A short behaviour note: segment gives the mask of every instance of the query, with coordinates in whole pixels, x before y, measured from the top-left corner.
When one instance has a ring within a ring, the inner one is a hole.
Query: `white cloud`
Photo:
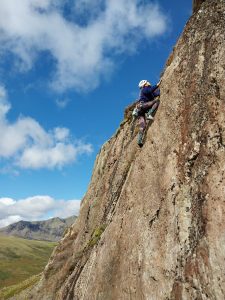
[[[80,207],[80,200],[57,200],[49,196],[40,196],[36,195],[38,196],[29,197],[25,199],[16,200],[9,198],[0,198],[0,227],[3,227],[20,220],[34,221],[47,219],[53,217],[59,217],[64,218],[68,217],[72,215],[78,215]]]
[[[0,206],[1,204],[7,206],[12,205],[16,202],[12,199],[10,198],[0,198]]]
[[[37,145],[35,145],[24,150],[19,160],[18,161],[18,165],[23,168],[39,169],[47,166],[48,168],[61,167],[69,162],[73,161],[77,155],[78,154],[80,154],[77,147],[76,149],[73,145],[66,145],[62,143],[58,143],[52,147],[44,147]]]
[[[58,141],[62,141],[66,140],[69,136],[70,132],[69,133],[69,129],[65,128],[58,127],[54,129],[54,133],[55,137]]]
[[[161,11],[158,5],[154,2],[145,3],[140,0],[80,0],[72,1],[34,0],[24,0],[19,2],[14,0],[1,0],[0,13],[0,53],[4,54],[10,52],[14,54],[22,70],[26,70],[32,67],[38,55],[46,50],[52,57],[55,62],[55,74],[52,80],[52,87],[57,90],[62,91],[70,88],[74,88],[78,90],[86,90],[95,88],[98,84],[102,76],[105,76],[113,70],[114,65],[117,61],[117,54],[126,54],[136,51],[140,43],[149,40],[163,34],[166,30],[167,24],[167,18]],[[65,17],[63,11],[63,5],[70,5],[70,10],[75,13]]]
[[[57,106],[61,109],[62,109],[66,108],[70,101],[70,99],[66,98],[64,99],[58,99],[55,101]]]
[[[9,217],[2,219],[0,219],[0,228],[5,227],[11,224],[19,221],[22,220],[20,216],[9,216]]]
[[[63,200],[59,200],[53,212],[52,216],[56,217],[58,216],[64,218],[68,217],[72,215],[77,215],[79,214],[80,206],[80,200],[66,200],[68,201]]]
[[[0,86],[0,122],[1,120],[10,109],[10,105],[7,100],[7,92],[4,86]]]
[[[38,169],[43,168],[47,168],[51,169],[56,167],[60,168],[67,164],[74,162],[79,155],[84,154],[89,154],[92,152],[92,148],[91,144],[78,141],[72,139],[69,129],[62,127],[56,127],[49,131],[47,131],[34,119],[27,117],[21,117],[13,123],[10,123],[7,119],[6,115],[10,107],[10,105],[6,98],[7,93],[4,87],[0,86],[0,133],[1,137],[0,142],[0,159],[10,160],[13,165],[22,168]]]

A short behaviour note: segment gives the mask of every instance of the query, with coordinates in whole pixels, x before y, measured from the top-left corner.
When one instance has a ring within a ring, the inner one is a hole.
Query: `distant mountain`
[[[0,234],[11,236],[15,236],[33,240],[52,241],[57,241],[62,238],[63,234],[68,227],[74,223],[77,217],[72,215],[71,217],[64,219],[58,218],[58,217],[43,221],[36,221],[32,222],[28,221],[21,221],[11,224],[8,226],[0,229]]]

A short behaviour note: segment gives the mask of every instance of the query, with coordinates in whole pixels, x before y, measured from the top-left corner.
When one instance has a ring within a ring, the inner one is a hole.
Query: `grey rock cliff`
[[[57,218],[52,218],[48,220],[42,221],[32,221],[34,222],[26,221],[21,221],[11,224],[8,226],[0,229],[0,234],[11,236],[15,236],[27,239],[41,240],[52,241],[57,241],[61,239],[66,229],[74,223],[77,217],[73,216],[65,219]]]
[[[130,115],[128,110],[118,131],[102,148],[96,160],[91,182],[86,195],[83,200],[79,217],[55,250],[46,268],[42,279],[29,296],[29,299],[121,300],[200,299],[225,299],[225,120],[225,0],[209,0],[202,3],[200,10],[191,17],[185,29],[168,61],[162,78],[161,91],[161,104],[154,122],[148,130],[144,147],[140,150],[130,132]]]

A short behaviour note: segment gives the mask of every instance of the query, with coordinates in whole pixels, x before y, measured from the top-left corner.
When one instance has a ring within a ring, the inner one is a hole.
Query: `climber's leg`
[[[150,101],[144,103],[143,102],[141,107],[143,111],[145,110],[146,111],[151,108],[157,103],[160,101],[157,99]]]
[[[145,117],[146,116],[142,115],[140,116],[139,117],[139,130],[137,142],[140,147],[144,146],[143,145],[143,139],[144,131],[146,127],[146,122]]]
[[[160,102],[158,99],[156,100],[154,100],[154,102],[147,114],[147,119],[149,119],[153,120],[154,118],[154,116],[159,106]]]

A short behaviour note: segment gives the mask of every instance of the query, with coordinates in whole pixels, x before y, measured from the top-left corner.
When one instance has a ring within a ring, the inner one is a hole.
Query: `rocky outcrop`
[[[127,110],[125,118],[116,134],[103,146],[96,160],[90,186],[82,202],[80,216],[57,247],[46,268],[41,281],[32,292],[29,299],[93,300],[146,299],[152,300],[167,299],[225,299],[225,220],[225,85],[225,0],[209,0],[203,2],[200,10],[190,18],[185,29],[168,61],[162,78],[161,91],[161,104],[154,122],[148,129],[144,146],[141,150],[136,145],[135,133],[130,133],[130,117]]]
[[[8,236],[15,236],[25,238],[25,239],[49,241],[56,241],[60,240],[63,236],[68,227],[72,225],[75,221],[77,217],[72,215],[71,217],[64,219],[58,218],[58,217],[47,220],[41,221],[32,221],[34,222],[26,221],[21,221],[11,224],[6,227],[0,229],[0,234]]]

